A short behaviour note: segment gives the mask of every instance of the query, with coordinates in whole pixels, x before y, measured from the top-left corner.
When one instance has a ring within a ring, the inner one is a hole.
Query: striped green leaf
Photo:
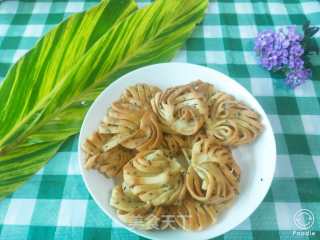
[[[136,5],[132,0],[109,0],[102,3],[88,12],[75,15],[64,22],[44,37],[34,48],[12,67],[0,88],[0,197],[4,197],[14,190],[43,166],[58,150],[61,145],[68,137],[78,133],[84,116],[88,108],[102,90],[118,77],[129,71],[148,64],[163,62],[170,60],[188,37],[196,25],[203,17],[207,4],[207,0],[158,0],[145,8],[135,11]]]

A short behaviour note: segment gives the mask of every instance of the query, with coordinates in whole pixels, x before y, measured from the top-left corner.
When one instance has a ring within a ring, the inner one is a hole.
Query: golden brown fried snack
[[[210,225],[216,223],[218,213],[214,206],[201,203],[189,197],[184,200],[182,204],[176,207],[172,207],[168,210],[174,214],[176,223],[184,230],[189,231],[199,231],[204,229]]]
[[[180,164],[174,159],[169,157],[161,150],[152,150],[138,153],[135,157],[126,164],[123,169],[123,175],[125,184],[129,187],[132,193],[137,196],[143,201],[151,204],[155,206],[164,205],[169,205],[183,199],[186,192],[185,184],[184,184],[183,170]]]
[[[107,115],[103,120],[99,128],[99,132],[109,134],[113,134],[113,137],[105,144],[104,149],[107,150],[119,144],[123,141],[127,139],[132,135],[139,129],[140,125],[140,121],[145,112],[143,108],[133,104],[119,100],[120,101],[113,102],[111,108],[108,109]]]
[[[125,147],[119,146],[117,146],[109,150],[98,155],[96,155],[88,159],[88,160],[87,168],[90,163],[90,167],[98,170],[103,173],[107,176],[110,177],[114,177],[118,175],[121,171],[123,167],[128,161],[134,157],[134,152],[124,148]]]
[[[191,163],[191,153],[192,148],[195,143],[204,139],[207,139],[208,137],[205,131],[205,129],[201,128],[196,134],[189,136],[185,136],[184,138],[185,142],[185,146],[181,149],[183,158],[179,158],[182,159],[183,159],[185,163],[187,163],[188,167]]]
[[[240,173],[240,169],[232,157],[231,151],[226,147],[216,144],[212,139],[204,139],[194,144],[192,150],[191,164],[188,169],[186,177],[186,186],[191,196],[195,199],[204,203],[211,204],[223,204],[226,202],[231,201],[239,190]]]
[[[170,155],[177,155],[177,154],[181,153],[182,149],[187,147],[187,143],[185,138],[182,136],[171,134],[164,134],[163,137],[162,147],[167,150],[169,151]]]
[[[132,135],[127,139],[122,142],[121,141],[121,145],[127,148],[132,149],[137,149],[138,151],[142,151],[152,149],[154,149],[160,145],[162,141],[162,131],[156,117],[154,113],[150,112],[145,112],[140,121],[140,128]]]
[[[185,137],[186,144],[188,148],[192,149],[192,147],[195,143],[204,139],[207,139],[208,137],[208,136],[205,129],[203,128],[201,128],[196,134],[189,136]]]
[[[138,84],[125,90],[118,101],[113,102],[97,133],[93,134],[82,147],[87,154],[86,168],[96,168],[107,176],[115,176],[122,171],[123,177],[121,185],[114,187],[110,201],[110,205],[114,207],[120,220],[132,227],[144,230],[161,230],[168,227],[181,228],[188,231],[195,231],[202,230],[216,222],[218,213],[230,205],[239,191],[240,169],[235,161],[229,148],[235,146],[252,142],[259,135],[263,128],[259,114],[232,96],[217,90],[213,85],[198,80],[185,85],[170,88],[162,92],[159,88],[145,84]],[[168,216],[173,218],[169,221],[165,221]]]
[[[165,210],[161,207],[153,207],[150,205],[143,202],[138,198],[127,194],[123,191],[122,187],[118,185],[114,187],[110,201],[111,206],[117,209],[117,214],[120,220],[125,223],[132,227],[144,230],[151,230],[159,227],[161,217]]]
[[[113,177],[117,175],[121,170],[124,165],[134,156],[133,152],[126,149],[120,146],[117,146],[105,152],[104,152],[102,148],[106,141],[111,138],[111,135],[95,132],[94,134],[90,136],[82,146],[82,149],[87,153],[87,158],[84,166],[88,169],[96,169],[102,173],[109,177]]]
[[[157,119],[155,115],[152,111],[146,111],[142,108],[130,103],[122,102],[114,102],[108,113],[108,115],[104,120],[102,125],[100,128],[100,132],[107,133],[111,133],[115,135],[104,145],[104,150],[108,150],[117,145],[120,144],[127,148],[133,149],[137,149],[139,151],[153,149],[160,145],[162,141],[162,132],[160,126]]]
[[[240,130],[236,122],[236,121],[228,119],[213,121],[210,118],[207,122],[207,126],[206,130],[207,134],[208,135],[214,139],[218,143],[228,146],[234,146],[239,145],[241,144],[240,137]]]
[[[225,145],[236,146],[253,142],[256,138],[261,132],[263,128],[259,114],[251,109],[243,103],[238,101],[232,96],[229,95],[222,92],[217,92],[211,96],[209,100],[209,118],[206,123],[207,134],[213,137],[218,142]]]
[[[208,112],[208,108],[205,95],[199,89],[197,92],[196,83],[189,83],[191,84],[170,88],[163,92],[159,92],[155,94],[155,96],[151,101],[152,109],[156,114],[161,124],[163,130],[168,133],[174,133],[184,135],[192,135],[196,133],[202,126],[207,118]]]
[[[153,113],[151,109],[150,102],[151,98],[153,98],[156,93],[161,91],[157,87],[145,84],[138,84],[126,89],[119,100],[113,103],[102,123],[99,129],[100,132],[104,133],[115,134],[104,146],[105,151],[119,144],[131,149],[136,149],[140,151],[152,149],[160,145],[162,138],[162,132],[156,116]]]
[[[137,197],[124,191],[122,185],[118,185],[113,188],[110,201],[110,205],[118,210],[127,211],[125,212],[130,212],[138,208],[148,208],[151,206],[144,202],[143,202]]]
[[[117,146],[105,152],[103,149],[103,145],[110,139],[111,139],[113,135],[96,132],[90,136],[82,146],[82,148],[86,154],[87,158],[84,166],[88,169],[96,169],[107,176],[110,177],[116,176],[121,170],[124,165],[134,156],[134,153],[120,146]]]
[[[100,132],[95,132],[87,139],[86,139],[85,143],[81,146],[84,151],[87,155],[87,156],[91,156],[96,155],[103,152],[102,148],[105,143],[113,136],[109,134],[98,133]]]
[[[190,83],[191,86],[196,92],[204,97],[205,101],[207,101],[209,100],[211,96],[215,94],[217,90],[215,89],[214,85],[204,82],[200,80],[196,80],[196,81]]]
[[[154,97],[157,92],[161,92],[161,91],[158,87],[146,84],[137,84],[133,86],[131,86],[125,90],[123,94],[121,95],[120,99],[124,101],[141,107],[147,109],[145,110],[149,110],[151,109],[150,100]]]
[[[143,230],[151,230],[160,229],[160,223],[162,216],[165,212],[165,208],[160,206],[155,207],[143,208],[136,209],[130,212],[123,211],[118,209],[117,214],[118,216],[121,221],[127,224],[131,227]]]

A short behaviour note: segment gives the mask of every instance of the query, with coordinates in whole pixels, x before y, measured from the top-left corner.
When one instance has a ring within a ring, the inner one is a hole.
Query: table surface
[[[311,59],[314,65],[312,79],[295,90],[290,90],[285,87],[279,77],[264,70],[257,64],[253,50],[253,40],[259,31],[266,29],[275,29],[292,24],[301,25],[308,19],[315,25],[320,25],[320,3],[315,0],[286,0],[282,1],[266,0],[223,0],[211,2],[204,20],[196,29],[175,60],[204,65],[222,72],[232,77],[249,90],[258,100],[268,115],[274,129],[277,146],[277,168],[272,186],[263,202],[250,218],[233,230],[216,239],[255,239],[259,240],[288,239],[320,239],[320,66],[320,57]],[[66,142],[55,157],[49,163],[20,189],[0,203],[0,240],[47,239],[138,239],[139,237],[115,224],[99,209],[87,191],[81,178],[77,162],[77,137],[73,137]],[[1,1],[0,6],[0,81],[3,79],[10,66],[32,47],[40,37],[65,18],[74,13],[87,9],[96,4],[98,0],[35,0],[33,1]],[[303,208],[312,211],[315,221],[309,231],[299,231],[294,222],[294,214]],[[139,0],[140,6],[148,4],[149,0]]]

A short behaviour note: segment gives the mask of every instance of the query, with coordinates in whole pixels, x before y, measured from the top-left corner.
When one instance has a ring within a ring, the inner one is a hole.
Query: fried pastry
[[[136,149],[139,151],[153,149],[160,145],[162,138],[162,131],[159,124],[156,115],[151,111],[145,111],[145,109],[133,104],[120,101],[113,104],[102,124],[100,128],[100,132],[114,134],[114,135],[104,146],[105,151],[112,148],[117,145],[120,144],[125,147],[131,149]]]
[[[174,133],[184,135],[192,135],[196,133],[203,125],[207,117],[208,113],[208,107],[206,101],[206,99],[202,93],[197,91],[195,85],[193,83],[185,85],[170,88],[163,92],[156,93],[154,97],[151,101],[152,109],[156,114],[159,120],[164,131],[168,133]]]
[[[196,134],[189,136],[185,137],[186,144],[189,149],[192,149],[192,147],[195,143],[204,139],[207,139],[208,137],[208,136],[205,129],[204,130],[203,128],[199,130]]]
[[[154,207],[147,203],[143,202],[136,197],[131,196],[127,194],[123,191],[122,187],[118,185],[114,187],[111,197],[110,201],[110,205],[116,209],[117,209],[117,214],[120,220],[125,223],[132,227],[144,230],[151,230],[159,227],[160,223],[161,217],[165,210],[163,207]]]
[[[141,107],[147,109],[145,110],[149,110],[151,109],[150,100],[154,97],[157,92],[161,92],[161,91],[158,87],[146,84],[137,84],[133,86],[131,86],[124,91],[120,98],[120,99],[124,101]]]
[[[211,136],[216,139],[216,141],[222,144],[232,146],[236,146],[253,142],[256,138],[261,132],[263,128],[261,121],[260,115],[241,102],[237,101],[234,97],[222,92],[217,92],[211,96],[208,103],[209,105],[209,117],[206,123],[207,134]]]
[[[191,196],[198,201],[209,204],[221,204],[232,200],[239,191],[240,169],[236,162],[234,161],[230,150],[226,147],[216,144],[212,139],[204,139],[194,144],[192,150],[191,162],[186,175],[186,186]]]
[[[217,90],[215,89],[214,85],[204,82],[200,80],[197,80],[190,83],[190,84],[192,88],[193,89],[204,98],[206,102],[210,99],[210,97],[214,95],[215,94]]]
[[[118,210],[124,211],[126,212],[130,212],[138,208],[149,208],[151,205],[141,201],[139,198],[134,195],[130,194],[129,193],[124,191],[122,186],[121,185],[117,185],[113,188],[110,201],[110,205]]]
[[[85,143],[81,146],[84,151],[89,157],[98,154],[104,151],[102,149],[103,145],[113,136],[110,134],[105,134],[97,132],[95,132],[87,139],[86,139]]]
[[[130,212],[123,211],[118,209],[117,214],[118,216],[121,221],[127,224],[131,227],[143,230],[152,230],[159,229],[160,227],[162,215],[165,213],[165,208],[161,206],[160,206],[155,207],[143,208],[136,209]]]
[[[108,177],[116,177],[120,184],[113,188],[110,201],[110,205],[115,208],[118,216],[121,221],[131,227],[146,230],[162,230],[168,228],[181,228],[187,231],[200,231],[215,223],[219,213],[232,204],[239,192],[240,178],[240,169],[232,155],[231,148],[254,141],[264,128],[259,114],[232,96],[218,90],[211,84],[198,80],[188,84],[174,87],[161,91],[158,87],[145,84],[137,84],[126,89],[118,100],[112,103],[97,132],[88,138],[82,147],[86,154],[85,168],[90,169],[96,169]]]
[[[181,153],[182,149],[187,147],[187,143],[185,138],[182,136],[171,134],[164,134],[163,138],[162,147],[170,152],[168,153],[173,155],[173,156],[178,154]]]
[[[108,177],[113,177],[117,175],[121,171],[123,166],[134,156],[133,152],[120,146],[117,146],[105,152],[102,148],[106,141],[112,137],[107,134],[103,134],[96,132],[90,136],[82,146],[82,149],[86,152],[87,156],[85,166],[88,169],[96,169]]]
[[[142,151],[152,149],[154,149],[160,145],[162,141],[162,131],[156,117],[154,113],[150,112],[145,112],[140,121],[140,126],[138,130],[127,139],[121,142],[121,145],[127,148],[132,149],[137,149],[138,151]]]
[[[177,207],[171,207],[171,211],[175,217],[175,221],[179,227],[187,231],[198,231],[202,230],[206,228],[210,225],[216,223],[217,219],[218,212],[213,205],[204,204],[193,199],[189,197],[184,200],[182,204]]]
[[[130,188],[131,192],[140,198],[144,202],[149,203],[155,206],[162,205],[169,205],[183,199],[186,191],[182,172],[183,170],[181,166],[174,158],[170,158],[161,150],[152,150],[138,153],[135,157],[126,164],[123,169],[123,176],[125,184]]]

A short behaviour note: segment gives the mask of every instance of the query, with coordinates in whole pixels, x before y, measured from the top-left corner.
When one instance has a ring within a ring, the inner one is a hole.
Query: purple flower
[[[288,33],[287,35],[289,40],[294,42],[295,41],[302,41],[303,37],[302,35],[297,32],[296,27],[297,26],[288,26],[287,29]]]
[[[260,32],[257,37],[257,39],[255,43],[255,47],[256,51],[263,50],[263,48],[270,46],[274,41],[275,33],[273,31],[269,30],[265,30],[265,31]]]
[[[299,57],[291,56],[289,58],[288,67],[291,69],[302,69],[304,65],[304,61]]]
[[[290,48],[290,54],[297,56],[299,56],[303,55],[304,51],[304,50],[300,43],[294,43],[296,44],[292,44],[292,46]]]
[[[271,62],[268,57],[265,57],[261,58],[261,65],[265,68],[270,71],[271,69],[272,71],[273,66]]]
[[[283,66],[287,65],[289,61],[287,57],[285,56],[281,56],[280,58],[280,62]]]
[[[261,66],[270,71],[277,71],[282,70],[286,75],[286,83],[291,87],[295,87],[301,84],[307,80],[311,75],[311,70],[303,68],[305,64],[302,58],[303,54],[304,56],[305,51],[302,45],[303,36],[297,32],[296,27],[291,26],[284,29],[280,29],[276,32],[270,30],[266,30],[259,33],[255,41],[255,46],[254,48],[257,54],[260,58]]]
[[[286,49],[287,48],[290,46],[290,41],[287,39],[286,39],[282,41],[282,47]]]
[[[287,36],[284,31],[283,29],[278,29],[280,30],[276,33],[275,44],[275,49],[279,49],[283,48],[285,49],[289,47],[290,45],[290,41],[287,37]]]
[[[310,69],[306,69],[304,68],[302,69],[296,69],[288,72],[286,76],[285,82],[289,87],[294,88],[302,84],[308,79],[311,77],[312,73]]]
[[[284,57],[288,57],[288,53],[289,54],[287,49],[282,49],[280,52],[279,50],[279,54]]]

